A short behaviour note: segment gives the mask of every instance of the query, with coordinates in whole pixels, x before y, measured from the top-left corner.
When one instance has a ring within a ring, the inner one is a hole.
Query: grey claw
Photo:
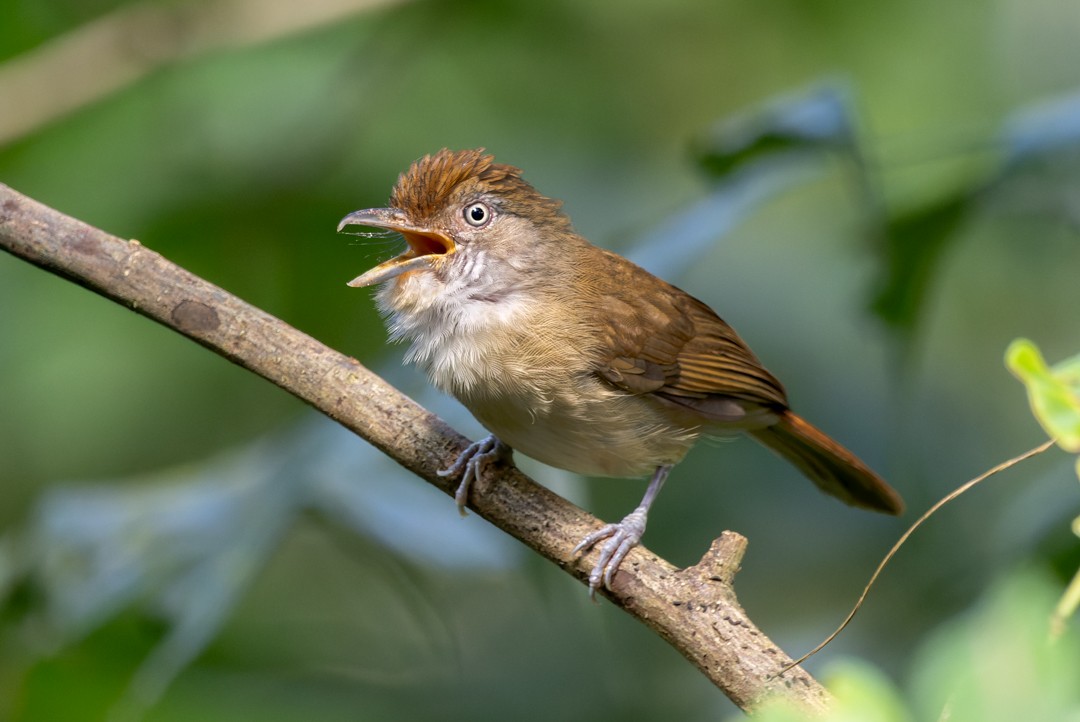
[[[492,434],[485,438],[475,442],[465,449],[447,469],[437,471],[438,476],[447,477],[462,475],[461,481],[455,492],[454,499],[461,516],[466,516],[466,506],[471,485],[480,475],[489,463],[499,460],[510,460],[513,450]]]
[[[587,551],[603,540],[607,540],[600,549],[600,556],[589,576],[589,596],[594,599],[596,592],[602,585],[610,591],[613,579],[621,564],[631,549],[638,544],[645,530],[646,514],[640,507],[616,524],[609,524],[587,535],[572,551],[575,556]]]

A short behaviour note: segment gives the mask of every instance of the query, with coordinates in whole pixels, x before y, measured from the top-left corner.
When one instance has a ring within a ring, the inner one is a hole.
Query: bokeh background
[[[872,3],[811,1],[525,2],[7,0],[0,9],[0,181],[62,211],[146,246],[376,369],[474,437],[482,431],[455,403],[432,392],[387,341],[367,290],[347,289],[345,281],[396,251],[390,242],[334,235],[335,223],[350,210],[383,204],[398,173],[417,157],[440,148],[486,147],[564,205],[585,237],[629,255],[718,309],[786,385],[794,407],[877,467],[904,495],[911,511],[901,521],[844,508],[750,441],[701,444],[677,470],[653,511],[645,544],[679,566],[694,563],[723,528],[738,530],[751,541],[736,587],[749,615],[786,651],[798,655],[815,644],[843,618],[876,562],[917,513],[963,481],[1044,439],[1001,355],[1013,337],[1033,337],[1053,361],[1080,349],[1080,152],[1080,7],[1058,0]],[[735,709],[672,649],[609,604],[591,605],[583,588],[408,475],[280,390],[150,321],[4,254],[0,269],[0,718],[26,720],[664,719],[713,720]],[[1071,458],[1052,450],[954,502],[901,552],[850,629],[808,667],[820,673],[833,658],[859,658],[905,697],[919,696],[919,664],[945,629],[971,616],[1014,569],[1025,569],[1050,601],[1080,563],[1069,523],[1080,505]],[[581,479],[522,460],[535,477],[611,521],[638,503],[643,482]]]

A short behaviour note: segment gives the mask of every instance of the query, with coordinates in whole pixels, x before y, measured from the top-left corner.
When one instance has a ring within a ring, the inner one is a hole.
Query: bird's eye
[[[484,203],[478,202],[465,207],[464,212],[464,218],[469,225],[479,228],[483,227],[490,222],[492,215],[491,209]]]

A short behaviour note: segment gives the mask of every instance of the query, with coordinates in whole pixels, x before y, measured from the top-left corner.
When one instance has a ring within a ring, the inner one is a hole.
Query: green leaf
[[[912,717],[891,681],[877,668],[867,663],[854,660],[844,660],[830,665],[824,675],[825,684],[834,695],[838,704],[827,718],[832,722],[905,722]]]
[[[854,116],[847,88],[841,84],[830,83],[815,86],[810,89],[779,98],[761,107],[727,119],[715,127],[698,154],[699,163],[715,179],[722,178],[751,162],[766,157],[794,151],[838,150],[855,152],[856,142]]]
[[[1075,575],[1057,603],[1051,618],[1051,639],[1059,639],[1065,632],[1069,618],[1075,614],[1080,604],[1080,570]],[[1074,531],[1078,531],[1076,527],[1080,517],[1074,523]]]
[[[976,195],[966,190],[916,210],[891,217],[885,227],[885,276],[881,290],[872,303],[872,308],[882,319],[895,328],[907,332],[914,328],[935,272],[958,227],[966,216]]]
[[[1074,357],[1051,369],[1034,343],[1026,339],[1015,339],[1006,352],[1006,364],[1010,371],[1024,383],[1034,415],[1050,436],[1064,449],[1073,453],[1080,452],[1080,357]]]
[[[918,707],[919,719],[944,719],[947,710],[949,722],[1011,722],[1017,720],[1080,720],[1080,641],[1072,629],[1054,643],[1047,638],[1047,622],[1061,589],[1058,581],[1034,569],[1014,573],[996,585],[977,607],[943,626],[922,647],[913,665],[914,681],[911,698]]]

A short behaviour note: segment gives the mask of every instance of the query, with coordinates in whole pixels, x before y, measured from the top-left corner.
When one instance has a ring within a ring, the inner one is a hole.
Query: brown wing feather
[[[682,291],[659,280],[623,258],[604,253],[609,273],[619,279],[618,290],[597,300],[599,311],[612,321],[606,336],[600,340],[601,354],[596,372],[612,385],[634,394],[651,393],[712,416],[718,397],[735,400],[753,407],[786,408],[787,402],[783,387],[761,364],[732,328],[703,303]],[[653,287],[658,283],[664,285],[670,293],[642,293],[643,288]]]
[[[788,410],[784,388],[762,365],[734,331],[707,306],[677,288],[665,285],[669,292],[642,294],[640,290],[662,282],[626,260],[608,255],[607,272],[620,279],[619,290],[598,300],[598,310],[612,320],[608,333],[599,342],[603,350],[596,373],[613,385],[632,394],[652,394],[713,422],[739,424],[756,410],[768,410],[768,425],[749,425],[746,429],[757,440],[795,465],[823,490],[853,505],[894,514],[904,511],[901,497],[851,452]]]

